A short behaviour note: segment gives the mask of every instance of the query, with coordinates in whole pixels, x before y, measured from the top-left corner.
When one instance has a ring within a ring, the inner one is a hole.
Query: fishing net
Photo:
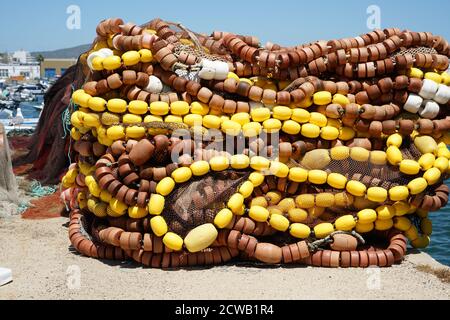
[[[48,91],[44,97],[44,108],[42,112],[36,129],[27,146],[28,152],[14,160],[14,167],[18,167],[27,164],[33,164],[32,168],[27,173],[30,179],[35,179],[44,184],[57,184],[62,174],[70,163],[69,156],[70,134],[64,131],[64,112],[69,108],[72,90],[72,86],[76,86],[83,82],[83,76],[81,64],[69,68],[63,75]]]
[[[167,200],[168,204],[167,210],[164,211],[163,215],[171,229],[181,235],[186,236],[186,234],[197,226],[208,223],[212,223],[217,212],[225,207],[225,203],[245,180],[249,175],[244,172],[239,172],[227,171],[216,174],[211,174],[182,185],[170,195]]]
[[[7,216],[17,214],[17,206],[19,202],[18,195],[17,184],[16,179],[13,172],[11,160],[11,154],[6,133],[3,124],[0,124],[0,216]]]
[[[431,223],[426,214],[444,206],[448,200],[448,189],[442,181],[447,178],[450,153],[446,146],[450,140],[448,56],[449,44],[441,37],[392,28],[374,31],[354,38],[316,42],[292,47],[283,47],[269,43],[263,48],[256,37],[216,31],[209,35],[195,33],[181,25],[157,19],[140,26],[117,19],[109,19],[99,23],[96,40],[90,50],[81,56],[72,90],[67,89],[59,96],[67,104],[71,97],[71,109],[57,115],[71,122],[73,160],[61,181],[64,190],[60,196],[71,210],[69,237],[76,250],[89,257],[123,260],[132,259],[144,265],[159,268],[219,264],[234,259],[272,264],[295,263],[328,267],[346,267],[389,266],[403,259],[408,239],[414,247],[426,247],[430,242]],[[55,173],[64,161],[53,159],[53,147],[49,147],[44,158],[56,163],[48,173]]]

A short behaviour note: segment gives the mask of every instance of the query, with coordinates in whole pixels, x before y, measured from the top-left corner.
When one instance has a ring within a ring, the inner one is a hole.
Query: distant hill
[[[56,50],[52,51],[34,52],[31,53],[32,56],[36,57],[40,54],[45,58],[68,59],[72,58],[76,59],[77,58],[83,53],[89,50],[90,46],[91,45],[82,45],[74,47],[63,49]]]

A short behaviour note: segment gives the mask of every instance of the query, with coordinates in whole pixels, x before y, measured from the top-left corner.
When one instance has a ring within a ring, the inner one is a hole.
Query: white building
[[[18,50],[20,51],[15,51],[12,55],[12,60],[15,62],[22,64],[36,64],[37,62],[37,61],[29,52],[22,50]]]
[[[13,77],[23,77],[28,80],[31,80],[36,78],[40,78],[40,65],[36,64],[0,64],[0,79],[5,79]]]

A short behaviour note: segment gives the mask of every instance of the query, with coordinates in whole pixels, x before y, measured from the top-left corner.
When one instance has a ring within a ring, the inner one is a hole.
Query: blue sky
[[[98,22],[107,17],[117,17],[140,24],[157,17],[176,22],[181,22],[193,31],[209,33],[214,30],[229,31],[242,34],[249,34],[258,36],[264,44],[268,40],[285,45],[292,45],[322,39],[331,39],[358,35],[368,31],[366,23],[368,17],[366,10],[369,5],[377,5],[381,9],[381,28],[394,26],[415,31],[429,31],[450,39],[450,0],[404,0],[386,1],[382,0],[300,1],[289,0],[269,1],[228,0],[219,2],[199,0],[120,0],[31,0],[13,1],[0,1],[0,51],[11,51],[22,49],[31,51],[42,50],[52,50],[90,43],[95,38],[95,28]],[[69,5],[78,5],[81,11],[81,30],[69,30],[66,26],[67,15],[66,10]]]

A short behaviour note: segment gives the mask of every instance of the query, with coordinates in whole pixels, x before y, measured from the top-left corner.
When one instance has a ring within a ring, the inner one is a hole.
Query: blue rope
[[[70,138],[69,149],[68,147],[68,152],[67,156],[69,160],[69,165],[73,164],[72,163],[71,154],[72,138]]]
[[[72,138],[71,133],[71,114],[72,112],[77,110],[79,106],[75,104],[72,98],[72,95],[75,90],[75,88],[73,84],[71,86],[71,96],[69,104],[65,110],[62,114],[62,123],[64,131],[64,135],[61,139],[66,139],[68,135],[70,138],[69,144],[69,148],[67,156],[69,160],[69,164],[72,164],[71,153]]]
[[[71,86],[71,95],[70,102],[68,108],[73,107],[73,110],[70,111],[74,111],[78,110],[78,108],[79,106],[73,102],[72,96],[74,91],[75,91],[75,88],[73,84]]]
[[[33,197],[42,197],[53,194],[54,193],[57,191],[57,188],[48,186],[44,187],[43,187],[39,181],[34,180],[31,184],[30,187],[30,195]]]
[[[70,136],[71,126],[71,118],[70,120],[72,108],[74,111],[77,107],[75,103],[73,102],[72,95],[75,89],[72,83],[71,88],[71,95],[70,100],[68,105],[64,111],[61,116],[62,120],[62,123],[64,131],[64,135],[62,139],[66,138],[69,133]]]
[[[25,202],[21,202],[18,207],[17,212],[19,214],[21,214],[25,212],[30,206],[30,204]]]
[[[55,187],[43,187],[40,182],[39,182],[35,180],[30,184],[30,193],[28,194],[34,198],[38,198],[50,195],[56,192],[57,188]],[[29,202],[20,202],[18,206],[17,213],[20,214],[24,213],[27,209],[31,206]]]
[[[62,114],[62,123],[64,132],[64,136],[61,138],[65,140],[68,134],[70,135],[71,128],[70,115],[69,107],[68,106]]]

